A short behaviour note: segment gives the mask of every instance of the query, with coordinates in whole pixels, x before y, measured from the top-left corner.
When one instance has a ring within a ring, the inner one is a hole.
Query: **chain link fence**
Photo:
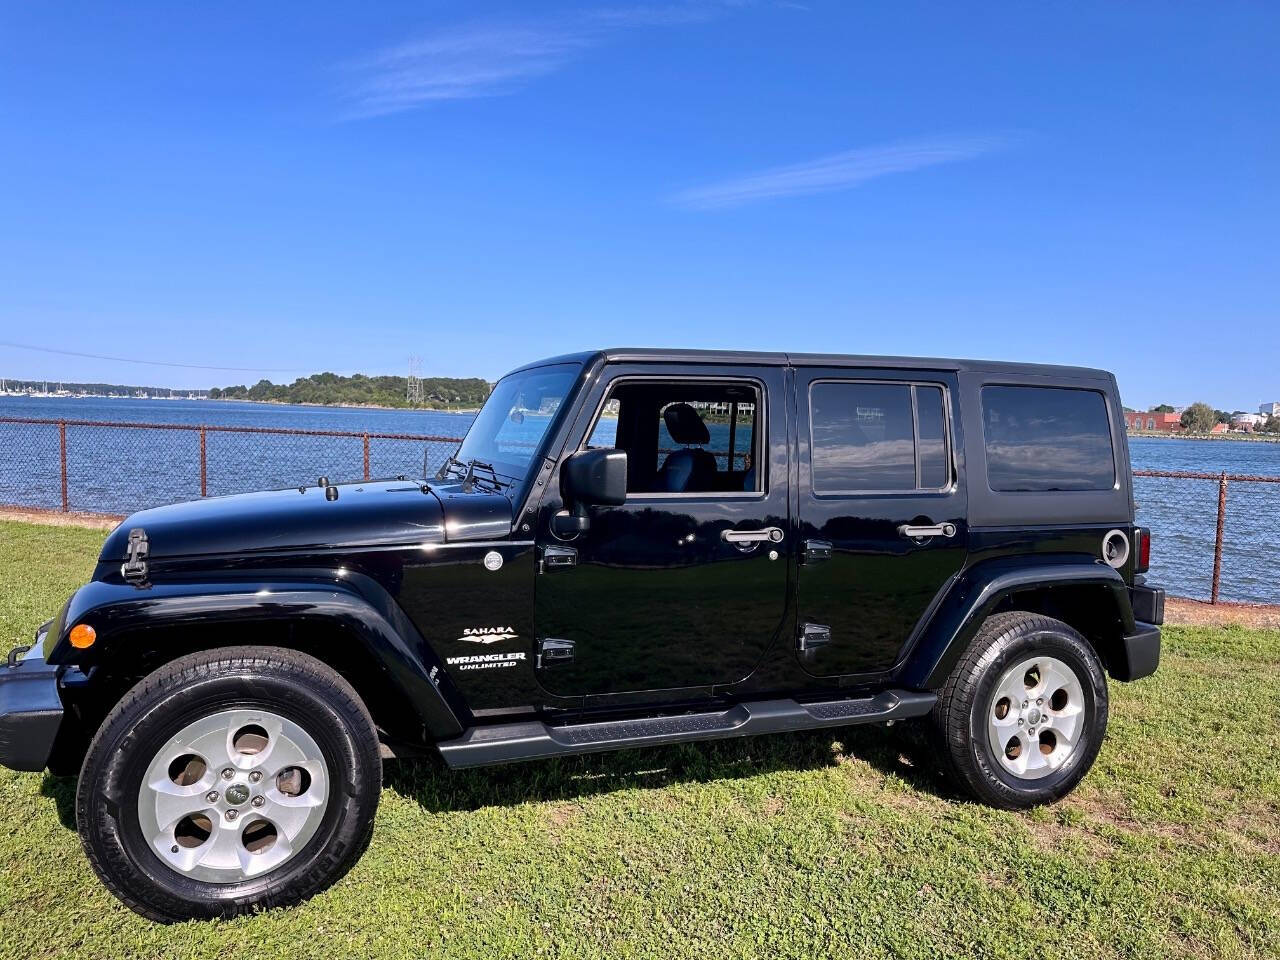
[[[1275,546],[1280,540],[1280,477],[1171,471],[1137,470],[1133,472],[1137,522],[1152,530],[1151,581],[1166,587],[1170,594],[1216,603],[1280,604],[1280,552]]]
[[[117,514],[182,500],[313,483],[323,475],[335,482],[432,475],[457,447],[462,438],[427,435],[143,423],[129,423],[0,417],[0,504],[57,510]],[[1133,472],[1138,522],[1153,531],[1151,580],[1165,586],[1171,594],[1212,602],[1280,604],[1280,481],[1280,477],[1142,470]],[[728,456],[717,450],[722,469],[728,468]],[[745,459],[733,468],[748,467]]]
[[[73,420],[0,418],[0,503],[36,508],[118,514],[178,501],[316,482],[323,475],[336,482],[430,475],[458,448],[461,438],[424,435]]]

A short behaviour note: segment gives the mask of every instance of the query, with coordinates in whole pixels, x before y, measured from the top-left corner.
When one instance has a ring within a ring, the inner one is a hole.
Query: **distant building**
[[[1280,401],[1275,402],[1262,403],[1259,408],[1259,413],[1267,417],[1276,416],[1280,416]]]
[[[1261,414],[1249,413],[1236,413],[1232,415],[1231,424],[1233,429],[1251,432],[1266,421],[1266,417]]]
[[[1220,434],[1228,431],[1228,424],[1221,422],[1216,422],[1210,432],[1213,434]]]
[[[1148,411],[1146,412],[1126,412],[1124,415],[1128,429],[1132,431],[1164,432],[1171,433],[1182,430],[1180,413],[1174,412],[1162,412]]]

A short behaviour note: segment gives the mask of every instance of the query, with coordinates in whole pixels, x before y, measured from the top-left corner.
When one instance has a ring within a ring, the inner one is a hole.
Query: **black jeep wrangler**
[[[317,485],[177,504],[134,514],[107,538],[92,580],[0,670],[0,762],[19,770],[79,771],[76,818],[90,862],[106,884],[133,909],[158,920],[229,915],[306,898],[343,875],[367,846],[380,794],[382,758],[437,753],[452,768],[648,745],[924,718],[959,789],[986,803],[1015,809],[1058,800],[1080,781],[1096,758],[1108,722],[1108,681],[1142,678],[1157,669],[1164,592],[1143,582],[1151,539],[1136,525],[1122,409],[1114,377],[1100,370],[945,360],[623,349],[554,358],[520,368],[499,381],[455,455],[430,479]]]

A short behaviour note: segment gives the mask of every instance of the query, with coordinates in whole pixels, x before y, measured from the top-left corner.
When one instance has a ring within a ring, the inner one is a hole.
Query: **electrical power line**
[[[63,349],[37,346],[5,341],[0,341],[0,347],[4,347],[59,355],[144,365],[229,372],[264,373],[291,373],[304,372],[307,368],[242,367],[206,365],[180,362],[160,361],[104,355]]]

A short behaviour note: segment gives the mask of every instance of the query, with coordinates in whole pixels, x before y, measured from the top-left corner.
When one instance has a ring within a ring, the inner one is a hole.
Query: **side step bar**
[[[742,703],[725,710],[612,721],[559,725],[533,721],[472,728],[458,738],[437,744],[449,767],[460,768],[563,755],[683,742],[795,731],[917,717],[928,713],[936,701],[936,694],[905,691],[883,691],[874,697],[810,703],[786,699]]]

